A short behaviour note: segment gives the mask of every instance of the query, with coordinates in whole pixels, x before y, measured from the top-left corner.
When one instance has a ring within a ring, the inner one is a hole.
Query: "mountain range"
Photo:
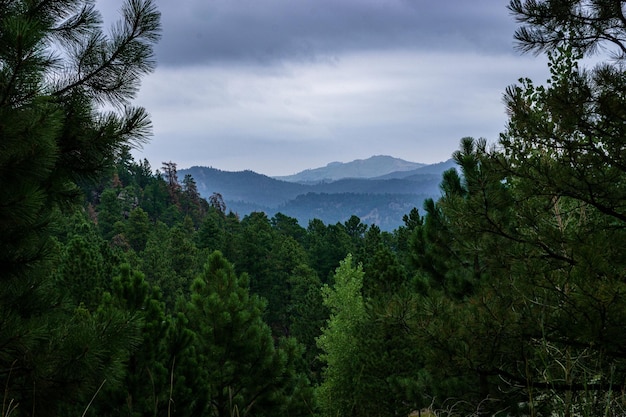
[[[336,162],[332,162],[324,167],[312,169],[308,169],[294,175],[273,177],[276,179],[292,182],[307,183],[312,183],[334,181],[347,178],[373,178],[396,172],[405,172],[421,168],[426,164],[410,162],[388,156],[378,155],[365,159],[359,159],[348,163]]]
[[[178,174],[181,178],[188,174],[192,176],[202,197],[207,198],[214,193],[221,193],[228,210],[244,216],[254,211],[263,211],[270,217],[279,212],[297,219],[301,226],[306,227],[311,219],[317,218],[328,224],[346,221],[351,215],[357,215],[363,223],[375,224],[383,230],[391,231],[402,224],[402,217],[414,207],[421,208],[425,199],[438,197],[440,193],[439,185],[442,173],[446,170],[455,167],[455,163],[451,160],[435,164],[426,164],[411,162],[389,156],[375,156],[346,163],[334,162],[320,168],[308,169],[293,175],[276,177],[271,177],[248,170],[237,172],[223,171],[215,168],[198,166],[179,170]]]

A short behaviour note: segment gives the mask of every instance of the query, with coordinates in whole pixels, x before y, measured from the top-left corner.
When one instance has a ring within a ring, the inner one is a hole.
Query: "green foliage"
[[[105,379],[113,384],[120,380],[122,363],[134,341],[135,324],[131,317],[116,311],[90,311],[83,307],[68,305],[61,295],[62,281],[56,281],[60,271],[56,265],[62,252],[52,239],[53,227],[58,224],[60,216],[71,214],[80,193],[78,183],[86,179],[97,179],[100,174],[110,169],[118,153],[128,146],[143,142],[149,132],[149,121],[144,109],[129,107],[129,101],[135,96],[141,76],[153,69],[152,46],[159,36],[159,14],[151,1],[131,0],[122,7],[123,18],[110,38],[102,34],[100,17],[90,1],[54,1],[40,2],[4,2],[0,8],[0,138],[3,144],[0,153],[0,196],[3,202],[0,213],[0,383],[5,388],[5,399],[19,404],[19,413],[54,414],[65,404],[75,401],[87,401]],[[95,274],[94,289],[99,286],[105,272],[95,244],[77,235],[66,247],[61,274],[84,288],[73,293],[93,304],[95,295],[87,293],[83,280],[89,272]],[[119,112],[101,112],[98,107],[103,104],[113,105]],[[73,256],[85,256],[80,260],[71,260]]]
[[[506,100],[512,118],[500,141],[501,149],[488,150],[483,140],[464,139],[455,158],[462,170],[462,179],[452,173],[444,177],[442,199],[426,205],[427,217],[414,243],[418,262],[430,272],[428,295],[422,312],[426,318],[420,336],[426,349],[426,367],[435,380],[445,380],[449,386],[439,385],[445,396],[461,386],[468,402],[486,413],[505,408],[516,414],[544,415],[553,413],[597,415],[602,412],[614,415],[622,408],[621,399],[616,399],[615,391],[626,371],[620,352],[625,342],[618,334],[625,306],[623,301],[624,241],[622,222],[624,171],[619,158],[623,141],[623,128],[614,104],[621,100],[622,73],[601,66],[589,73],[579,70],[572,48],[562,47],[550,56],[552,77],[546,88],[526,80],[508,90]]]
[[[292,217],[287,216],[279,212],[274,215],[271,220],[272,228],[280,234],[287,235],[294,239],[299,243],[302,244],[304,241],[306,233],[305,229],[299,225],[298,220]]]
[[[139,252],[144,250],[148,239],[151,226],[147,213],[139,207],[130,212],[127,225],[126,225],[124,233],[128,242],[133,250]]]
[[[98,226],[103,236],[106,240],[110,240],[115,234],[115,223],[123,220],[123,214],[121,202],[118,199],[118,193],[113,189],[108,189],[104,190],[100,197],[100,204],[98,205],[97,218]]]
[[[395,259],[387,250],[380,249],[366,268],[352,267],[352,257],[348,256],[336,270],[334,287],[323,286],[324,303],[330,310],[330,318],[317,341],[322,351],[320,358],[325,364],[322,381],[317,390],[322,415],[383,416],[407,415],[412,411],[428,405],[430,401],[424,392],[428,379],[423,374],[424,359],[420,345],[416,343],[415,333],[418,327],[416,312],[419,308],[416,296],[411,292],[405,275]],[[369,288],[363,287],[369,281]]]
[[[204,249],[210,253],[216,250],[219,250],[225,246],[226,236],[225,230],[226,226],[226,217],[224,213],[212,207],[210,207],[200,226],[196,235],[196,244],[199,249]]]
[[[184,216],[188,216],[192,219],[194,224],[196,227],[201,223],[201,219],[208,209],[209,205],[206,201],[202,199],[198,191],[196,183],[191,174],[186,174],[183,180],[182,193],[180,198],[181,210]]]
[[[352,256],[348,255],[340,264],[335,273],[333,287],[326,285],[322,288],[324,303],[330,310],[330,316],[325,327],[317,340],[322,353],[320,357],[325,364],[323,371],[323,381],[317,390],[317,397],[323,416],[353,415],[358,408],[358,399],[353,390],[360,383],[361,365],[358,360],[360,348],[357,331],[366,318],[365,304],[361,292],[363,281],[363,272],[361,266],[352,266]]]
[[[63,278],[63,285],[68,291],[71,296],[74,305],[78,305],[82,303],[90,308],[92,308],[98,304],[100,300],[100,295],[105,287],[105,271],[104,260],[97,242],[89,242],[84,236],[76,235],[67,244],[63,253],[61,274]]]
[[[573,47],[579,53],[592,54],[601,49],[609,50],[613,56],[619,59],[624,59],[624,46],[623,35],[626,28],[624,22],[621,2],[616,2],[608,0],[597,0],[583,1],[579,0],[539,1],[533,1],[511,0],[508,8],[522,24],[514,34],[519,47],[522,51],[543,52],[553,51],[563,46]]]
[[[302,264],[293,269],[289,278],[290,294],[290,303],[288,307],[288,327],[291,335],[306,347],[305,356],[304,356],[312,381],[319,381],[321,377],[321,362],[319,358],[320,351],[315,340],[320,336],[322,328],[328,318],[328,310],[323,304],[321,290],[322,284],[315,272],[309,266]]]
[[[165,314],[164,307],[159,290],[151,287],[145,280],[143,274],[131,270],[128,265],[122,265],[121,275],[113,279],[111,294],[106,293],[103,305],[109,308],[115,308],[129,313],[140,320],[140,324],[138,345],[131,353],[125,365],[124,380],[117,386],[106,386],[91,408],[94,415],[166,415],[169,408],[171,367],[174,357],[178,353],[170,338],[172,319]]]
[[[162,255],[167,253],[170,245],[169,229],[163,222],[157,222],[152,228],[148,237],[145,248],[140,257],[139,269],[145,273],[147,281],[162,288],[166,300],[169,296],[169,290],[166,290],[167,286],[165,285],[169,280],[173,280],[174,270],[173,272],[171,257]],[[175,296],[170,305],[174,306]]]
[[[263,302],[256,296],[249,294],[247,275],[237,276],[231,264],[218,252],[214,252],[209,258],[202,276],[193,282],[191,298],[184,307],[184,325],[194,333],[193,342],[180,361],[176,378],[185,378],[185,384],[191,391],[179,394],[184,398],[175,399],[181,408],[184,404],[193,415],[229,416],[233,413],[244,415],[252,414],[257,415],[298,415],[307,411],[299,408],[309,402],[299,396],[304,394],[302,385],[305,381],[296,373],[297,357],[302,353],[289,342],[276,349],[270,329],[262,320]],[[299,404],[294,410],[290,407]]]
[[[250,287],[252,292],[260,295],[266,297],[271,293],[272,281],[272,277],[270,271],[272,267],[271,263],[270,254],[273,245],[274,235],[270,222],[265,213],[255,212],[243,218],[241,222],[241,231],[238,235],[239,239],[237,243],[237,252],[239,256],[233,258],[233,261],[241,271],[245,271],[250,276]]]
[[[163,222],[165,221],[162,217],[166,210],[168,205],[167,198],[168,195],[167,190],[167,185],[161,176],[158,173],[145,187],[143,190],[143,194],[141,202],[141,207],[149,216],[154,222],[158,219]]]
[[[366,302],[366,319],[361,322],[356,332],[359,348],[357,355],[360,372],[358,382],[353,387],[353,395],[357,400],[353,415],[366,416],[372,415],[385,416],[407,415],[414,410],[418,410],[430,405],[428,379],[424,377],[424,369],[423,350],[420,344],[416,343],[415,335],[416,325],[416,312],[419,308],[416,297],[406,290],[400,290],[393,293],[379,296]]]
[[[540,86],[525,78],[505,92],[509,121],[497,146],[489,148],[485,139],[463,138],[453,157],[459,168],[443,172],[439,199],[425,201],[422,215],[415,207],[403,217],[404,224],[392,233],[364,224],[355,214],[342,223],[328,225],[316,218],[304,230],[293,217],[255,212],[241,219],[215,193],[208,203],[199,197],[196,181],[188,174],[179,185],[173,161],[154,174],[148,161],[134,162],[129,147],[144,138],[147,121],[142,111],[129,109],[118,114],[99,113],[99,104],[125,105],[133,97],[139,76],[150,68],[150,43],[156,39],[158,15],[149,1],[132,0],[124,7],[128,18],[110,40],[101,35],[91,2],[7,2],[0,9],[0,136],[6,146],[0,150],[0,347],[0,383],[5,391],[1,415],[80,415],[231,416],[319,415],[324,416],[399,416],[431,406],[452,415],[583,416],[624,414],[626,289],[625,178],[624,156],[626,79],[620,65],[602,64],[591,70],[581,70],[581,55],[606,41],[620,46],[624,27],[618,1],[512,1],[511,8],[527,26],[516,35],[531,50],[549,49],[550,81]],[[68,68],[70,79],[55,70],[54,52]],[[49,47],[61,35],[72,55]],[[77,210],[80,192],[87,194],[86,210]]]
[[[350,237],[342,224],[332,225],[326,226],[320,219],[313,219],[309,224],[307,231],[307,237],[305,247],[309,255],[309,261],[316,271],[323,283],[327,282],[332,273],[337,267],[342,259],[346,257],[350,251],[352,243]]]
[[[187,288],[196,274],[201,269],[198,265],[197,249],[193,242],[193,237],[189,229],[185,229],[184,224],[170,229],[169,236],[169,246],[167,252],[170,258],[172,269],[180,279],[184,282],[183,286]]]
[[[399,293],[407,283],[407,278],[405,270],[399,263],[394,253],[387,247],[380,245],[379,247],[371,251],[371,255],[364,265],[364,272],[365,274],[363,286],[363,293],[365,297],[375,298],[380,295],[389,295]]]

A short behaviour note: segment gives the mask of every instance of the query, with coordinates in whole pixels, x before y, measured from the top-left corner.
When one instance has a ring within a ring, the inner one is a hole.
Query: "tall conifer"
[[[151,0],[128,0],[123,7],[123,17],[108,37],[101,30],[102,19],[90,0],[53,0],[42,2],[19,0],[0,0],[0,180],[0,337],[0,385],[5,387],[5,396],[22,410],[39,415],[54,414],[59,403],[94,393],[103,379],[114,376],[106,371],[123,356],[123,337],[129,329],[121,324],[116,335],[98,319],[115,320],[123,318],[91,316],[82,310],[65,311],[52,278],[53,269],[50,234],[60,210],[69,210],[79,192],[77,181],[95,177],[113,163],[117,153],[127,145],[141,143],[149,133],[149,120],[144,109],[130,106],[130,101],[137,91],[141,77],[154,67],[152,46],[159,36],[159,14]],[[101,104],[112,104],[120,112],[104,112],[98,109]],[[101,343],[108,337],[117,337],[113,344]]]

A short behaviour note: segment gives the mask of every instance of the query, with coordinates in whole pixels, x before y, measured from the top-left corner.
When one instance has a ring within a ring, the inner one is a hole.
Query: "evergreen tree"
[[[187,173],[183,180],[181,199],[181,210],[184,215],[188,216],[192,219],[195,226],[197,227],[201,224],[201,220],[206,213],[209,205],[206,200],[202,199],[199,192],[195,181],[191,175]]]
[[[144,189],[141,202],[141,207],[149,216],[152,221],[156,222],[158,218],[162,223],[165,220],[161,217],[167,208],[168,203],[167,196],[168,196],[167,185],[158,171],[154,178],[148,182]]]
[[[450,172],[442,184],[444,196],[428,206],[417,258],[431,265],[431,283],[428,302],[423,304],[422,344],[429,347],[427,363],[434,380],[445,381],[458,392],[453,381],[463,386],[468,400],[486,414],[505,407],[514,414],[620,414],[622,405],[613,399],[626,371],[621,352],[626,341],[618,332],[625,307],[623,297],[624,236],[622,224],[624,171],[616,157],[624,140],[616,103],[624,98],[618,72],[601,67],[588,73],[579,69],[574,49],[563,45],[550,55],[551,79],[547,87],[535,85],[528,79],[509,89],[506,96],[511,119],[497,149],[488,150],[484,142],[465,139],[455,157],[463,172],[463,179]]]
[[[134,163],[129,167],[134,176],[134,181],[141,189],[145,189],[150,183],[153,179],[153,174],[151,166],[148,160],[144,158],[140,163]]]
[[[186,291],[197,273],[201,270],[198,257],[198,251],[194,243],[193,228],[190,218],[186,218],[188,222],[171,228],[169,235],[169,247],[166,252],[170,258],[172,269],[184,283],[181,287]]]
[[[132,249],[138,252],[144,250],[148,239],[151,226],[147,213],[142,208],[138,207],[131,211],[125,228],[124,233]]]
[[[339,223],[335,225],[325,225],[320,219],[314,219],[309,222],[305,247],[309,256],[309,263],[315,270],[323,283],[327,283],[332,276],[332,274],[342,260],[350,253],[352,242],[350,237],[346,231],[345,226]]]
[[[105,282],[105,269],[103,256],[100,251],[101,247],[97,242],[89,242],[85,236],[77,235],[70,240],[66,246],[61,259],[61,273],[63,285],[71,296],[75,305],[83,304],[90,308],[94,308],[100,301],[100,295],[108,283]]]
[[[622,413],[622,403],[612,401],[616,382],[623,381],[624,365],[622,355],[616,354],[626,343],[617,331],[623,315],[624,250],[626,239],[622,232],[625,215],[624,118],[626,82],[623,66],[626,28],[622,2],[595,0],[589,1],[511,2],[510,8],[522,25],[515,35],[520,47],[528,51],[546,51],[550,60],[551,78],[546,86],[535,86],[529,79],[507,89],[505,100],[511,118],[499,141],[504,151],[491,158],[506,180],[515,186],[516,200],[525,202],[518,211],[519,225],[514,236],[538,253],[523,268],[530,281],[525,298],[528,303],[541,299],[545,309],[535,308],[541,314],[542,346],[535,346],[539,359],[532,363],[536,373],[533,378],[561,401],[564,413]],[[600,64],[588,70],[581,67],[579,59],[609,50],[610,61],[600,54]],[[560,369],[556,363],[566,363],[565,369]]]
[[[163,293],[164,300],[167,300],[168,307],[173,307],[178,296],[170,293],[171,288],[167,284],[172,281],[175,274],[172,265],[172,261],[170,256],[163,256],[168,253],[170,245],[170,232],[167,226],[161,222],[157,222],[151,229],[145,248],[140,257],[139,268],[141,271],[145,271],[146,279],[150,284],[160,287]]]
[[[210,253],[216,250],[224,251],[224,246],[226,239],[225,226],[226,228],[226,217],[224,213],[212,207],[210,207],[205,215],[196,235],[196,245],[199,249],[203,249]]]
[[[403,225],[397,228],[394,232],[394,246],[400,259],[402,265],[409,271],[415,271],[415,267],[412,256],[411,246],[411,242],[414,238],[413,236],[416,234],[423,224],[423,218],[417,208],[413,208],[410,213],[403,216]]]
[[[361,243],[362,243],[368,228],[367,224],[362,223],[359,217],[353,214],[343,225],[348,236],[350,236],[352,242],[351,243],[350,253],[359,253]]]
[[[118,222],[123,221],[123,212],[122,205],[118,197],[118,193],[115,189],[107,188],[102,193],[100,197],[100,202],[97,208],[97,223],[104,240],[110,240],[116,233],[115,224]]]
[[[106,293],[102,304],[108,308],[116,308],[127,312],[140,319],[140,338],[137,348],[131,352],[126,365],[124,379],[119,386],[105,389],[92,406],[92,412],[97,416],[109,415],[113,416],[128,415],[167,415],[170,409],[170,384],[172,359],[180,352],[169,340],[172,321],[165,313],[159,290],[152,287],[145,281],[143,274],[131,270],[129,265],[125,264],[120,269],[121,275],[113,279],[111,293]]]
[[[0,253],[0,383],[5,389],[5,398],[26,412],[33,410],[39,415],[54,414],[61,402],[84,400],[86,395],[93,395],[99,384],[119,363],[129,339],[123,317],[104,314],[90,315],[78,310],[64,310],[58,300],[59,294],[52,279],[51,227],[55,224],[60,209],[69,210],[79,192],[77,182],[85,178],[95,178],[112,165],[118,152],[126,145],[144,141],[149,131],[149,122],[145,110],[128,106],[137,90],[141,76],[153,68],[152,47],[159,35],[159,14],[150,0],[130,0],[123,7],[124,18],[110,38],[101,33],[101,18],[91,2],[79,0],[53,0],[45,2],[5,1],[0,3],[0,137],[3,144],[0,155]],[[124,111],[101,113],[96,106],[107,103]],[[120,326],[114,330],[104,325],[108,321]]]
[[[358,348],[354,360],[359,360],[359,379],[352,389],[356,404],[354,415],[365,416],[375,415],[386,416],[408,415],[414,410],[418,410],[431,405],[432,399],[428,398],[429,376],[424,370],[423,347],[416,340],[417,317],[415,313],[419,308],[416,297],[406,287],[389,293],[381,293],[366,300],[366,318],[355,329],[355,337]]]
[[[240,222],[239,218],[234,212],[229,212],[225,217],[225,222],[224,229],[225,235],[233,237],[238,236],[241,232],[242,226]],[[241,249],[238,244],[238,240],[234,238],[226,239],[223,243],[223,253],[226,258],[233,261],[237,259],[241,256]]]
[[[336,271],[334,288],[324,287],[325,305],[330,308],[331,316],[318,341],[322,351],[321,358],[326,364],[323,373],[324,378],[318,390],[323,415],[384,416],[408,415],[412,411],[430,404],[423,392],[427,386],[428,375],[424,376],[422,349],[415,339],[418,306],[417,299],[411,292],[403,270],[388,248],[381,246],[364,269],[351,267],[351,256]],[[368,282],[368,288],[363,287]]]
[[[554,51],[566,44],[585,55],[608,50],[614,58],[621,60],[625,58],[626,49],[623,35],[626,31],[626,23],[624,19],[623,5],[621,1],[601,0],[512,0],[509,5],[509,9],[521,25],[515,33],[515,38],[518,42],[518,47],[524,52],[547,52]]]
[[[295,297],[292,279],[296,271],[301,271],[301,268],[308,268],[306,264],[306,253],[301,245],[289,236],[279,235],[274,240],[270,255],[270,261],[271,269],[269,275],[271,286],[266,294],[261,294],[268,301],[268,305],[265,316],[265,320],[271,327],[276,336],[287,336],[291,334],[290,324],[291,322],[290,315],[295,305],[301,301]]]
[[[279,212],[274,215],[271,219],[272,228],[280,234],[286,235],[296,240],[299,244],[304,244],[305,237],[306,233],[306,229],[300,226],[297,219],[285,215]]]
[[[186,407],[185,415],[229,416],[234,415],[247,416],[300,415],[306,412],[305,404],[310,403],[305,387],[306,380],[301,378],[296,370],[297,358],[301,353],[292,342],[287,341],[276,349],[269,327],[262,320],[263,303],[257,296],[249,294],[246,274],[237,276],[231,264],[218,252],[214,252],[209,258],[203,274],[193,282],[191,298],[184,308],[184,323],[194,334],[192,345],[180,360],[176,378],[184,378],[184,385],[189,391],[180,395],[189,395],[185,400],[174,398],[179,408]]]
[[[316,343],[316,339],[320,336],[322,328],[328,318],[328,310],[323,304],[323,299],[320,290],[322,284],[314,270],[307,265],[303,264],[294,268],[289,279],[291,301],[288,312],[290,335],[305,346],[305,361],[313,382],[318,382],[321,378],[321,370],[322,364],[319,358],[321,352]]]

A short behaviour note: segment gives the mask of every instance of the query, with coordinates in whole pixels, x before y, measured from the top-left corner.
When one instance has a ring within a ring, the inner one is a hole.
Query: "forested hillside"
[[[342,178],[324,182],[290,182],[273,178],[250,171],[230,172],[207,167],[193,167],[179,171],[179,179],[191,174],[202,197],[207,198],[218,192],[232,211],[242,216],[258,211],[263,211],[270,216],[280,213],[296,218],[301,226],[306,226],[310,220],[317,218],[329,223],[345,222],[353,215],[358,215],[365,224],[379,226],[382,230],[390,232],[402,225],[402,216],[413,207],[420,207],[427,198],[437,198],[441,193],[439,186],[441,175],[447,168],[455,166],[451,160],[446,163],[427,165],[414,170],[408,170],[412,165],[394,164],[385,168],[406,168],[407,171],[395,171],[382,177],[366,178]],[[365,171],[364,161],[360,161],[359,166]],[[353,173],[352,168],[342,172]],[[374,164],[374,171],[380,166]],[[333,174],[340,175],[337,169]]]
[[[280,180],[305,184],[314,184],[322,182],[330,182],[347,178],[373,178],[396,172],[405,172],[418,169],[425,166],[425,164],[411,162],[385,155],[378,155],[365,159],[360,159],[345,163],[341,162],[331,162],[324,167],[308,169],[292,175],[274,177]]]
[[[621,66],[626,30],[622,2],[511,1],[510,8],[524,25],[515,36],[528,51],[548,51],[551,77],[544,87],[524,78],[504,93],[509,120],[496,146],[490,147],[484,139],[463,138],[453,157],[459,169],[446,170],[440,181],[441,197],[405,211],[402,225],[390,232],[366,224],[357,216],[331,224],[315,218],[303,226],[285,213],[235,215],[219,193],[202,199],[193,175],[178,176],[175,162],[134,161],[129,149],[146,140],[151,127],[145,109],[130,107],[141,77],[153,68],[152,46],[159,38],[159,14],[152,0],[128,0],[118,29],[107,38],[101,31],[91,2],[51,0],[46,2],[0,1],[0,358],[1,416],[409,416],[620,416],[626,414],[626,147],[626,74]],[[593,69],[579,69],[579,60],[605,42],[618,48],[615,59]],[[63,72],[50,54],[65,44]],[[114,105],[112,113],[101,109],[100,104]]]

